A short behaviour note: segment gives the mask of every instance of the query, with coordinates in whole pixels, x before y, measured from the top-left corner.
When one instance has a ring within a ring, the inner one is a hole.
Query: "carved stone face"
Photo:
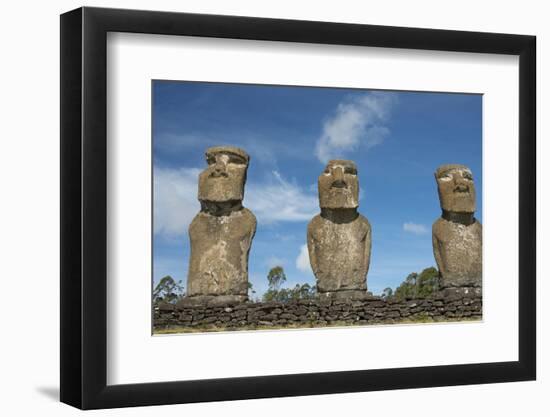
[[[216,202],[241,201],[244,197],[244,188],[249,160],[249,156],[241,148],[226,146],[209,148],[206,152],[206,158],[208,166],[199,176],[199,186],[198,197],[199,201]]]
[[[320,207],[333,209],[344,208],[358,208],[358,203],[359,185],[358,181],[356,164],[352,161],[346,160],[330,160],[324,171],[318,178],[318,189],[319,193]]]
[[[436,171],[435,176],[438,186],[438,190],[441,208],[444,210],[452,212],[461,212],[474,213],[476,208],[475,204],[476,198],[472,173],[470,169],[463,165],[451,164],[453,165],[442,165]]]

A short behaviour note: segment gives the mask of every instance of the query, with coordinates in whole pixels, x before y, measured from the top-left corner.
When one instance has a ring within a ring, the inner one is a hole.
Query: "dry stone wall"
[[[383,299],[375,297],[363,300],[332,300],[328,299],[300,300],[287,303],[269,302],[255,303],[251,302],[241,303],[229,303],[224,306],[215,306],[177,307],[171,304],[164,304],[154,307],[154,326],[156,330],[180,327],[200,330],[221,328],[233,330],[256,328],[305,327],[319,327],[335,325],[362,325],[407,322],[440,321],[448,321],[468,319],[482,319],[482,300],[480,294],[462,295],[456,296],[447,296],[439,295],[425,299],[413,299],[400,301]]]

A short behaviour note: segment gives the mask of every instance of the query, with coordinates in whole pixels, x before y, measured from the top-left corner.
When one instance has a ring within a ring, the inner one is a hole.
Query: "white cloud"
[[[197,168],[167,169],[159,168],[154,168],[154,233],[157,235],[162,235],[166,237],[172,237],[187,233],[187,228],[193,218],[200,210],[200,205],[197,199],[197,190],[198,176],[201,170]]]
[[[170,238],[187,233],[187,229],[194,216],[200,211],[200,205],[197,199],[198,176],[202,170],[198,168],[187,168],[175,169],[154,167],[154,234]],[[265,183],[250,182],[246,185],[244,205],[253,211],[260,223],[309,221],[319,211],[317,196],[311,192],[303,189],[294,182],[288,181],[281,176],[277,171],[273,171]]]
[[[321,162],[325,163],[330,159],[342,157],[347,153],[356,150],[361,144],[367,148],[380,144],[388,136],[390,131],[385,125],[390,116],[392,108],[396,100],[396,94],[385,92],[372,92],[358,96],[354,96],[339,104],[334,115],[325,121],[322,134],[316,144],[315,154]]]
[[[319,211],[318,206],[318,200],[316,195],[301,188],[298,184],[286,180],[276,171],[272,171],[271,175],[265,183],[258,183],[252,182],[246,186],[244,205],[253,211],[257,218],[259,223],[271,223],[281,221],[309,221]]]
[[[303,244],[300,249],[300,253],[296,259],[296,268],[301,271],[304,272],[311,272],[311,265],[310,265],[308,249],[306,244]]]
[[[429,232],[428,228],[424,225],[411,222],[405,222],[403,225],[403,230],[406,232],[412,233],[418,235],[423,235],[428,233]]]

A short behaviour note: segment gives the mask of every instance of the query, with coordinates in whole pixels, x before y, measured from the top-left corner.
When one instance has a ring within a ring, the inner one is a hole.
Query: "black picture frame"
[[[536,39],[532,36],[289,20],[84,7],[61,15],[61,338],[61,401],[82,409],[106,408],[352,392],[534,380],[536,376]],[[519,311],[519,361],[505,362],[265,376],[118,385],[107,386],[107,180],[106,41],[108,32],[122,32],[345,45],[517,55],[519,59]]]

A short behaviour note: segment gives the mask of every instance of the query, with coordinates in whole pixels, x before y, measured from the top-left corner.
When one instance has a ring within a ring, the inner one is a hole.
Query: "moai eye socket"
[[[344,174],[357,175],[357,170],[353,167],[346,167],[344,171],[346,173]]]
[[[229,157],[229,161],[228,162],[230,163],[242,165],[246,165],[246,161],[241,157],[237,155],[231,155],[230,153]]]
[[[216,159],[215,156],[211,155],[209,155],[206,160],[208,165],[212,165],[216,163]]]
[[[467,180],[471,181],[473,180],[472,173],[468,171],[463,171],[462,174],[463,178]]]
[[[452,180],[452,176],[451,172],[447,171],[439,176],[439,180],[446,182],[446,181],[450,181]]]

